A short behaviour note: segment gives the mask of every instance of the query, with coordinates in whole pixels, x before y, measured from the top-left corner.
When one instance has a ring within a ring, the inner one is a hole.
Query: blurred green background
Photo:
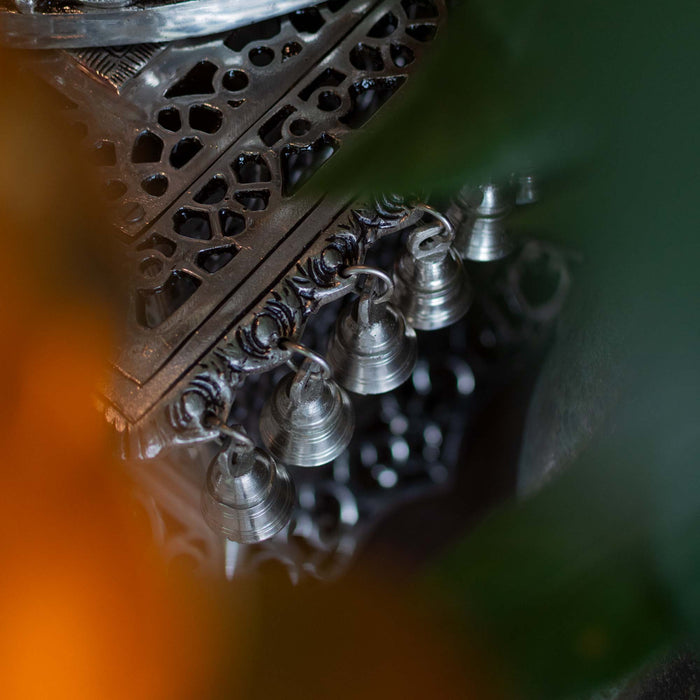
[[[66,167],[76,150],[55,125],[39,143],[51,105],[26,102],[25,89],[36,90],[20,73],[5,73],[6,155],[6,208],[22,215],[5,223],[9,254],[5,272],[5,347],[7,386],[3,415],[13,417],[1,443],[11,499],[5,504],[4,597],[9,630],[5,650],[20,651],[24,666],[9,661],[0,680],[19,678],[15,697],[48,697],[39,680],[72,688],[82,671],[100,691],[62,697],[192,697],[181,675],[202,686],[200,697],[463,697],[449,672],[464,669],[474,699],[588,697],[680,645],[695,646],[700,630],[700,527],[698,255],[698,96],[700,5],[696,2],[465,0],[454,5],[427,64],[374,120],[352,149],[344,147],[324,168],[324,186],[355,192],[427,190],[445,198],[462,186],[527,168],[542,176],[542,201],[518,213],[513,229],[565,244],[583,257],[553,352],[579,416],[595,411],[599,428],[569,467],[529,499],[504,505],[440,557],[418,582],[393,581],[390,570],[344,583],[341,589],[280,590],[267,580],[250,591],[191,584],[179,596],[175,576],[152,570],[156,556],[131,531],[108,482],[119,470],[110,470],[87,413],[66,411],[66,395],[81,408],[103,351],[87,342],[106,335],[99,324],[80,335],[78,313],[55,289],[83,286],[87,281],[61,256],[77,210],[85,224],[87,204],[65,198],[72,182],[84,180]],[[42,235],[42,265],[21,265],[27,231]],[[80,287],[73,296],[91,304],[101,296]],[[47,391],[44,377],[60,378],[59,390]],[[22,684],[36,677],[38,692],[32,696]],[[41,405],[42,431],[37,431],[36,406]],[[18,411],[14,395],[28,396]]]
[[[530,167],[544,182],[542,201],[519,216],[514,228],[567,244],[585,255],[564,322],[576,331],[558,339],[558,361],[599,373],[588,380],[599,389],[592,399],[605,416],[599,431],[572,466],[534,497],[496,512],[437,564],[423,583],[429,596],[441,598],[449,591],[444,617],[462,639],[486,639],[496,653],[509,659],[513,669],[512,688],[532,698],[555,698],[585,693],[641,668],[646,661],[682,642],[694,643],[700,630],[700,509],[699,390],[698,247],[700,6],[697,2],[470,0],[455,4],[429,64],[401,95],[399,106],[380,115],[355,147],[339,154],[331,167],[331,183],[344,190],[452,193],[462,186]]]

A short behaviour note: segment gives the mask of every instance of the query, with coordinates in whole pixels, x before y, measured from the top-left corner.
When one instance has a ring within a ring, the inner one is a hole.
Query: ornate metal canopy
[[[244,554],[206,526],[199,504],[206,466],[232,450],[219,436],[225,421],[241,424],[257,438],[254,421],[289,355],[279,341],[300,341],[322,353],[338,310],[335,302],[354,289],[342,272],[370,258],[389,270],[397,255],[398,232],[411,230],[416,251],[435,234],[422,220],[426,210],[391,195],[369,203],[327,196],[320,185],[324,164],[405,88],[446,19],[445,0],[336,0],[278,15],[303,3],[277,3],[265,19],[214,35],[210,32],[235,24],[226,13],[214,21],[204,12],[180,42],[169,22],[146,43],[94,48],[93,43],[112,44],[101,28],[86,41],[81,33],[111,22],[90,23],[93,17],[157,17],[158,13],[206,6],[203,0],[152,6],[95,5],[75,7],[75,48],[33,53],[32,64],[63,96],[65,120],[79,133],[113,209],[114,235],[120,248],[120,272],[129,296],[120,339],[99,397],[100,408],[122,437],[123,455],[131,461],[156,536],[170,557],[188,557],[207,570],[255,567],[269,559],[284,563],[293,579],[305,574],[326,578],[342,571],[379,517],[396,504],[446,488],[454,476],[461,432],[475,380],[457,335],[444,338],[439,366],[428,352],[420,357],[410,383],[376,400],[355,399],[359,436],[343,454],[321,469],[291,471],[298,494],[290,524],[266,542],[246,547]],[[447,218],[432,211],[447,229],[464,221],[479,234],[486,260],[511,251],[503,221],[515,202],[512,190],[488,184],[475,199],[471,189],[455,201]],[[1,15],[6,38],[37,47],[42,36],[65,46],[63,9],[31,7],[23,17],[56,14],[55,36],[37,24],[12,35],[7,14]],[[426,271],[448,269],[431,263],[428,249],[423,266],[408,266],[429,290],[434,281]],[[438,247],[450,249],[450,275],[461,275],[461,262],[448,237]],[[145,39],[150,23],[130,33],[128,19],[119,30],[130,41]],[[467,304],[471,299],[467,284],[458,296]],[[495,235],[502,244],[494,254],[489,244]],[[502,334],[510,321],[500,319],[497,332]],[[200,27],[210,34],[196,39]]]
[[[387,231],[408,222],[409,211],[398,201],[362,206],[308,193],[304,183],[405,84],[442,22],[444,4],[430,0],[385,1],[321,5],[206,39],[114,49],[83,49],[44,56],[43,67],[68,99],[67,115],[84,137],[117,210],[124,253],[124,277],[129,280],[129,309],[110,380],[103,386],[105,412],[118,429],[129,435],[128,450],[133,457],[153,457],[164,445],[212,438],[196,419],[204,409],[224,415],[245,375],[274,367],[285,359],[274,347],[274,337],[298,335],[308,317],[339,284],[337,269],[363,260],[365,248]]]

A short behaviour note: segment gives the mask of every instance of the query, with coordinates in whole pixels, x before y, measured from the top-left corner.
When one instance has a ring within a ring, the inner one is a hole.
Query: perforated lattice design
[[[242,283],[267,262],[284,241],[289,249],[288,268],[340,211],[338,203],[311,200],[303,185],[340,147],[347,134],[363,126],[406,82],[420,54],[435,36],[445,8],[440,0],[386,0],[379,2],[331,2],[207,39],[172,44],[159,52],[115,93],[97,100],[80,85],[64,91],[74,104],[75,127],[85,131],[85,140],[103,176],[107,193],[117,207],[126,254],[125,276],[130,280],[130,302],[123,347],[115,361],[120,371],[118,381],[135,381],[142,386],[170,365],[174,353],[181,354],[180,366],[190,366],[217,339],[201,326],[234,295]],[[256,276],[269,292],[271,282],[258,272]],[[233,305],[227,319],[246,310]],[[173,381],[162,378],[163,389]]]

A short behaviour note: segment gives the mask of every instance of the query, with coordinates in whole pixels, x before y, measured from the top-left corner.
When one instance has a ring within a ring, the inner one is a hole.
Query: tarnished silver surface
[[[106,62],[83,52],[55,52],[38,59],[38,67],[68,98],[65,115],[83,133],[119,215],[125,263],[123,273],[130,290],[129,307],[112,373],[103,386],[105,414],[126,435],[126,453],[136,457],[154,457],[164,446],[210,440],[215,433],[200,427],[204,410],[224,418],[245,375],[270,369],[285,360],[274,344],[279,337],[298,338],[310,315],[342,286],[337,270],[363,261],[366,249],[378,238],[411,222],[414,212],[400,201],[354,204],[312,194],[303,185],[353,131],[361,127],[405,84],[444,18],[443,2],[355,2],[343,6],[323,5],[244,30],[152,48],[150,59],[132,49],[118,59],[132,72],[114,69],[114,52],[105,50]]]
[[[13,6],[0,8],[0,41],[9,46],[26,49],[39,49],[96,46],[117,46],[149,42],[172,41],[207,35],[245,25],[311,5],[310,0],[172,0],[168,2],[153,0],[70,0],[62,2],[51,0],[16,0]]]

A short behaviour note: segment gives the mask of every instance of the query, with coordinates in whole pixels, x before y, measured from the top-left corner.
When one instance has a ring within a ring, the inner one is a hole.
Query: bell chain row
[[[289,339],[280,339],[279,348],[288,353],[291,372],[283,377],[263,407],[260,418],[260,433],[265,450],[259,449],[240,427],[232,427],[212,415],[206,420],[228,439],[208,469],[202,504],[207,524],[230,539],[245,544],[269,539],[285,527],[291,516],[295,501],[294,483],[283,464],[301,467],[315,467],[329,463],[346,449],[354,433],[355,417],[347,391],[363,395],[384,394],[403,384],[411,375],[417,360],[416,330],[429,331],[447,327],[466,315],[474,296],[461,259],[494,260],[509,254],[514,246],[504,223],[516,200],[513,188],[492,184],[461,190],[447,217],[426,204],[416,205],[430,220],[412,229],[391,276],[380,269],[361,265],[346,268],[341,273],[358,297],[340,311],[325,357]],[[452,220],[459,224],[456,238]]]

